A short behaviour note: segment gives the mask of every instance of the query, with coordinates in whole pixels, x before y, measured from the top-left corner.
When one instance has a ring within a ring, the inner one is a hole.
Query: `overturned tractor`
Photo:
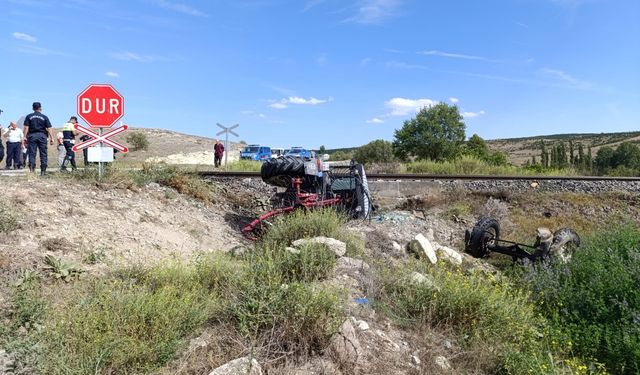
[[[476,258],[488,257],[491,252],[495,252],[511,256],[514,261],[521,259],[527,259],[531,261],[545,260],[554,257],[565,263],[570,260],[576,248],[580,246],[581,240],[577,233],[572,228],[564,228],[557,230],[552,234],[550,230],[546,228],[538,228],[536,232],[536,241],[532,246],[503,239],[500,236],[500,225],[496,219],[485,217],[479,220],[471,231],[465,230],[465,251]]]
[[[327,163],[318,158],[307,161],[301,158],[286,156],[265,161],[261,168],[261,177],[264,182],[277,187],[277,191],[271,199],[273,209],[257,218],[243,228],[243,233],[250,239],[257,239],[260,233],[273,217],[291,212],[298,209],[308,209],[328,207],[332,207],[352,218],[368,218],[372,210],[372,203],[370,195],[364,166],[353,161],[346,163]]]

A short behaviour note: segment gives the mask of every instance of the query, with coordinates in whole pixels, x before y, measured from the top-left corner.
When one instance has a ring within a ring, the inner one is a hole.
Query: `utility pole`
[[[215,124],[220,128],[224,129],[223,130],[217,133],[216,136],[221,136],[219,135],[225,134],[225,145],[224,143],[225,151],[225,171],[227,171],[228,167],[228,162],[227,164],[229,148],[228,147],[228,137],[229,133],[237,137],[239,137],[239,135],[231,129],[239,128],[239,124],[236,124],[230,127],[226,127],[223,125],[219,123]]]

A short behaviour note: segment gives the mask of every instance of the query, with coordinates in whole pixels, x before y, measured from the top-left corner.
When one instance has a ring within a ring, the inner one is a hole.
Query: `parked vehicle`
[[[245,160],[263,161],[271,159],[271,148],[267,146],[253,145],[247,145],[240,153],[240,159]]]
[[[284,156],[285,152],[285,149],[283,148],[271,148],[271,157],[274,158]]]
[[[297,147],[292,147],[289,151],[285,153],[285,156],[299,157],[305,159],[311,159],[312,157],[311,151],[308,150],[302,147],[296,146]]]

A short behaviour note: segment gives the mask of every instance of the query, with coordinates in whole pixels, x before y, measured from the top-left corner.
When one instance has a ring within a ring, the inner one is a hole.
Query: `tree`
[[[134,133],[129,134],[126,139],[132,146],[133,151],[144,150],[148,150],[149,144],[149,142],[145,133],[139,132],[132,132]]]
[[[597,150],[596,157],[595,156],[594,164],[597,169],[599,173],[606,173],[609,169],[613,167],[614,154],[615,152],[612,148],[608,146],[604,146]]]
[[[466,144],[466,149],[468,154],[473,156],[479,159],[485,159],[489,154],[489,148],[485,141],[481,137],[474,133]]]
[[[394,133],[393,150],[395,155],[404,160],[413,155],[419,159],[428,159],[436,161],[449,160],[453,159],[460,155],[465,138],[465,125],[456,106],[451,106],[445,103],[439,103],[430,107],[423,107],[413,119],[404,121],[403,127]]]
[[[321,145],[319,148],[319,154],[321,155],[326,153],[326,149],[324,145]]]
[[[612,163],[611,167],[615,167],[622,166],[632,169],[640,169],[640,148],[636,145],[632,143],[628,142],[622,142],[617,148],[613,154]]]
[[[354,153],[353,158],[357,161],[364,164],[383,162],[390,162],[394,161],[393,149],[391,142],[379,139],[371,142],[356,149]]]

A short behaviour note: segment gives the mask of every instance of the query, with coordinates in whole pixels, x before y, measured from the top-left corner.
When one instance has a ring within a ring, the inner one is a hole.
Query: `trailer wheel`
[[[495,245],[499,238],[500,232],[500,227],[498,221],[492,218],[485,217],[480,219],[476,224],[471,232],[467,246],[466,251],[474,257],[479,258],[488,256],[489,252],[488,245]]]
[[[565,262],[570,260],[576,248],[580,246],[581,240],[579,236],[573,229],[569,228],[563,228],[554,232],[553,237],[553,241],[550,247],[550,253]]]

